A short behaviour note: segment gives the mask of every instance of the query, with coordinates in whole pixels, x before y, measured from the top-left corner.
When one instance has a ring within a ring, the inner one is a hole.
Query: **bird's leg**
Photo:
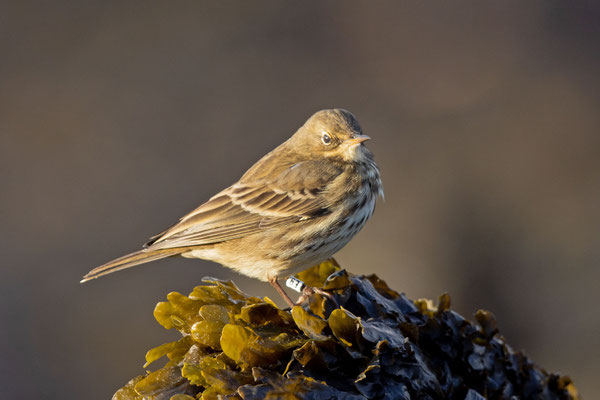
[[[286,302],[289,306],[293,308],[295,304],[289,296],[280,285],[277,279],[277,277],[269,277],[268,280],[269,282],[275,289]]]

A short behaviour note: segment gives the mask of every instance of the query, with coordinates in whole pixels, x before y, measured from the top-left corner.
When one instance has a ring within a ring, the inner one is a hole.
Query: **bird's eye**
[[[323,132],[321,140],[322,140],[323,144],[327,145],[331,144],[331,138],[328,133],[324,132]]]

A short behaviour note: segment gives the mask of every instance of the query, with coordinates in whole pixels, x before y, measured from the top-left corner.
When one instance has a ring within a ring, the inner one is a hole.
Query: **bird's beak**
[[[365,141],[370,139],[370,137],[366,135],[355,135],[352,137],[353,138],[348,140],[349,145],[357,145]]]

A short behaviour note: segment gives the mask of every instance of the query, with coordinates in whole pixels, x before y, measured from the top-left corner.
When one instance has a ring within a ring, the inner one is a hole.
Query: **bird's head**
[[[359,162],[373,157],[363,144],[370,137],[363,134],[360,125],[352,113],[343,109],[325,109],[317,112],[310,117],[291,139],[295,147],[316,157],[325,157],[347,162]]]

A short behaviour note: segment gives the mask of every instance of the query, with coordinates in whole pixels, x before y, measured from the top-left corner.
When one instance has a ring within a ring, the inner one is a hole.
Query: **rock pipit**
[[[266,155],[248,170],[239,181],[214,196],[184,217],[175,225],[151,239],[142,250],[123,256],[94,269],[84,276],[83,282],[129,267],[176,255],[211,260],[251,277],[270,282],[289,305],[294,304],[276,280],[326,260],[348,243],[373,213],[377,197],[384,194],[379,171],[372,154],[363,143],[370,138],[364,135],[355,117],[350,112],[340,109],[318,111],[285,142]]]

